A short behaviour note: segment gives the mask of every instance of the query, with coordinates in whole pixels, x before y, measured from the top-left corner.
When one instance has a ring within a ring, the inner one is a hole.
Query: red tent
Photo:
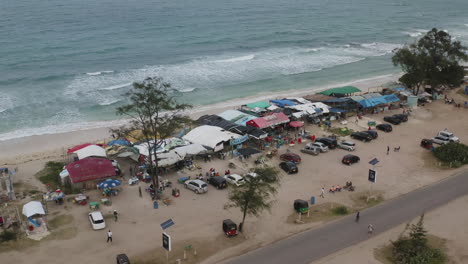
[[[248,121],[246,124],[250,126],[256,127],[261,129],[269,127],[273,127],[282,124],[287,123],[290,121],[288,117],[283,113],[273,113],[273,114],[258,118]]]
[[[73,147],[69,149],[68,149],[67,153],[72,153],[85,147],[92,145],[95,145],[90,143],[86,143],[84,144],[78,145]]]
[[[114,167],[111,161],[105,158],[100,158],[91,157],[82,159],[67,165],[66,168],[69,174],[72,183],[77,183],[85,181],[115,176],[116,172]]]
[[[304,124],[304,122],[298,121],[293,121],[289,123],[290,126],[295,128],[302,127]]]

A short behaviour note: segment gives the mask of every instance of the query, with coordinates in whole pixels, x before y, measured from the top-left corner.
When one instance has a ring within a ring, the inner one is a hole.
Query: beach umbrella
[[[303,126],[304,124],[303,122],[299,121],[293,121],[288,124],[292,127],[298,128]]]
[[[67,153],[72,153],[76,151],[91,145],[95,145],[94,144],[88,143],[83,143],[85,144],[78,145],[73,147],[69,149],[68,149]]]
[[[98,184],[98,187],[101,188],[111,188],[121,185],[121,182],[119,180],[111,179],[106,179],[106,180]]]

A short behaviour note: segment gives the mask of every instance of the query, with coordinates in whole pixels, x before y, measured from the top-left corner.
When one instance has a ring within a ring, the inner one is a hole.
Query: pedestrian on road
[[[369,224],[368,227],[368,234],[371,235],[373,234],[374,228],[372,224]]]
[[[390,148],[391,147],[387,146],[387,155],[389,155],[389,152]]]
[[[359,222],[360,215],[360,211],[358,211],[356,215],[356,217],[355,221],[358,222]]]
[[[118,218],[118,214],[116,210],[113,211],[114,221],[117,222]]]
[[[130,166],[129,170],[130,176],[131,177],[133,177],[133,167]]]
[[[110,229],[107,233],[107,243],[110,241],[112,244],[112,233]]]
[[[142,193],[141,186],[139,186],[139,197],[142,197]]]
[[[324,198],[324,193],[325,191],[323,187],[322,186],[321,191],[320,197]]]

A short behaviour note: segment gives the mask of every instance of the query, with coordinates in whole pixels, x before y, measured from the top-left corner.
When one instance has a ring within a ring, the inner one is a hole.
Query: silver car
[[[321,153],[322,152],[327,152],[329,149],[326,145],[320,142],[315,142],[313,143],[308,143],[306,146],[310,148],[310,147],[314,147],[319,149]]]
[[[349,141],[340,141],[342,142],[338,142],[338,144],[337,144],[339,148],[344,149],[350,151],[354,151],[356,146],[357,145],[353,142]]]
[[[184,184],[186,188],[191,190],[198,194],[202,193],[206,193],[208,191],[208,187],[207,183],[197,179],[198,180],[186,180]]]

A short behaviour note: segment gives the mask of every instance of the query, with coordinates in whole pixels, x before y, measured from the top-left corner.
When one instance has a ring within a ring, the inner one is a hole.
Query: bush
[[[345,215],[349,213],[347,207],[345,206],[340,206],[338,207],[337,207],[332,210],[333,214],[338,215]]]
[[[353,133],[354,131],[351,129],[345,128],[347,127],[343,128],[338,127],[334,127],[330,129],[330,133],[331,132],[334,134],[336,134],[340,136],[347,136]]]
[[[434,154],[438,159],[447,164],[448,163],[452,163],[451,166],[454,167],[459,167],[465,164],[468,164],[468,146],[467,146],[463,144],[455,143],[448,143],[450,144],[443,145],[439,147],[434,150]]]
[[[10,231],[9,231],[6,230],[1,233],[0,234],[0,241],[5,242],[13,240],[16,240],[17,236],[17,233]]]
[[[60,173],[63,169],[64,163],[60,162],[57,162],[51,161],[46,163],[45,168],[40,172],[39,173],[39,180],[44,184],[50,184],[51,188],[54,189],[60,188],[61,184]]]

